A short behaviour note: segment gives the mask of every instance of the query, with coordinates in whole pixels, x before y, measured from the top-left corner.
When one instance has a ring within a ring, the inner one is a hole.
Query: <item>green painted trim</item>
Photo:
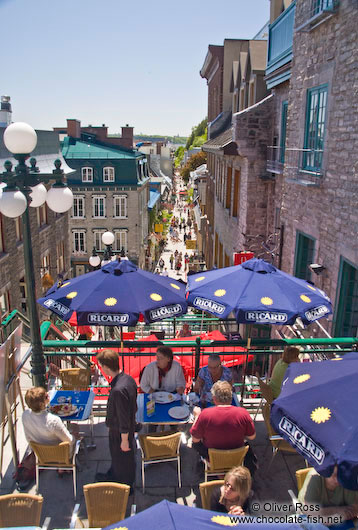
[[[303,250],[301,245],[300,247],[300,240],[302,237],[310,240],[313,242],[313,246],[312,259],[313,261],[315,251],[316,239],[312,236],[301,231],[297,229],[296,232],[295,258],[294,263],[294,276],[306,280],[311,280],[311,274],[309,271],[308,278],[302,278],[296,275],[300,272],[296,269],[298,269],[298,265],[302,259],[302,252]]]
[[[15,310],[12,311],[1,323],[2,326],[5,327],[16,317],[19,312],[19,311],[15,309]]]
[[[49,321],[45,321],[41,324],[40,328],[40,332],[42,341],[45,339],[51,327],[51,322]]]
[[[303,149],[310,149],[310,146],[308,146],[309,136],[309,127],[310,125],[309,118],[311,103],[312,96],[316,93],[318,94],[318,107],[321,98],[321,94],[326,93],[326,103],[324,119],[324,131],[322,141],[323,146],[322,151],[324,151],[324,142],[325,142],[328,106],[328,83],[307,89],[306,101],[305,124],[305,129],[304,142]],[[315,167],[309,166],[306,162],[306,157],[303,152],[302,163],[302,169],[305,170],[316,171],[321,169],[323,157],[323,152],[321,163],[319,167]],[[319,115],[319,112],[316,112],[315,120],[316,124],[316,133],[314,141],[317,145],[318,133],[318,128],[317,123]]]
[[[335,305],[335,309],[333,321],[334,323],[334,336],[337,333],[342,331],[343,322],[344,318],[344,313],[342,305],[343,305],[343,299],[341,295],[341,291],[344,284],[343,272],[345,264],[353,268],[358,272],[358,266],[342,256],[340,256],[340,262],[337,287]]]

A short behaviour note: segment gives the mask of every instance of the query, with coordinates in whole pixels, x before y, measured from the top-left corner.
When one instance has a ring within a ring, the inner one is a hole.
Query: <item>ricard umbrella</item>
[[[280,395],[271,405],[271,422],[277,433],[281,435],[324,477],[329,477],[333,472],[335,464],[338,468],[338,481],[347,489],[358,490],[358,417],[357,413],[358,391],[358,352],[352,352],[343,357],[330,360],[290,364],[286,372]]]
[[[111,262],[100,269],[66,281],[59,287],[51,288],[44,297],[38,299],[38,303],[54,312],[67,322],[76,310],[77,325],[131,326],[135,325],[139,318],[140,314],[144,314],[144,320],[148,323],[155,322],[167,318],[181,315],[187,311],[187,303],[185,299],[185,285],[168,277],[165,277],[142,270],[128,260]]]
[[[206,311],[220,318],[226,319],[233,311],[238,323],[257,324],[268,324],[289,325],[294,323],[299,316],[305,325],[332,313],[331,303],[327,295],[321,290],[304,280],[299,279],[278,269],[262,259],[253,258],[240,265],[207,271],[189,276],[186,291],[187,302],[195,308]]]

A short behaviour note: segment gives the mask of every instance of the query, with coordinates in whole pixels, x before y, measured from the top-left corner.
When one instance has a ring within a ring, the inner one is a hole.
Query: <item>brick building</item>
[[[29,208],[36,289],[36,293],[39,298],[46,289],[43,285],[44,274],[48,273],[55,281],[59,273],[68,278],[71,273],[68,218],[70,213],[57,214],[45,205],[37,208]],[[12,310],[17,309],[23,313],[27,313],[27,299],[23,247],[23,234],[21,218],[12,219],[0,214],[0,311],[2,316]],[[58,158],[62,160],[62,168],[67,176],[72,172],[62,157],[58,135],[51,131],[36,131],[38,139],[37,145],[32,154],[36,159],[40,171],[48,173],[54,169],[53,161]],[[4,163],[8,158],[15,165],[16,161],[7,150],[3,142],[4,128],[0,128],[0,166],[2,172]]]

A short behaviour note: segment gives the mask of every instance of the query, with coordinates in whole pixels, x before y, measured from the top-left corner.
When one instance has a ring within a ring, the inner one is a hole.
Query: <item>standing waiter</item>
[[[107,349],[97,353],[97,360],[105,375],[112,377],[110,394],[108,399],[107,408],[106,424],[109,429],[109,445],[111,457],[111,466],[106,473],[96,473],[96,481],[115,481],[121,483],[128,484],[131,488],[131,494],[135,480],[135,450],[136,446],[134,441],[137,389],[136,383],[133,378],[129,375],[119,370],[119,357],[117,352]]]

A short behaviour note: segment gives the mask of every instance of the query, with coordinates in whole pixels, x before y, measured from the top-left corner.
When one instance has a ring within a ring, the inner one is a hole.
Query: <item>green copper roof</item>
[[[132,159],[144,158],[143,154],[136,151],[119,147],[113,147],[101,145],[93,143],[84,142],[73,138],[65,137],[63,142],[62,153],[65,159]]]

